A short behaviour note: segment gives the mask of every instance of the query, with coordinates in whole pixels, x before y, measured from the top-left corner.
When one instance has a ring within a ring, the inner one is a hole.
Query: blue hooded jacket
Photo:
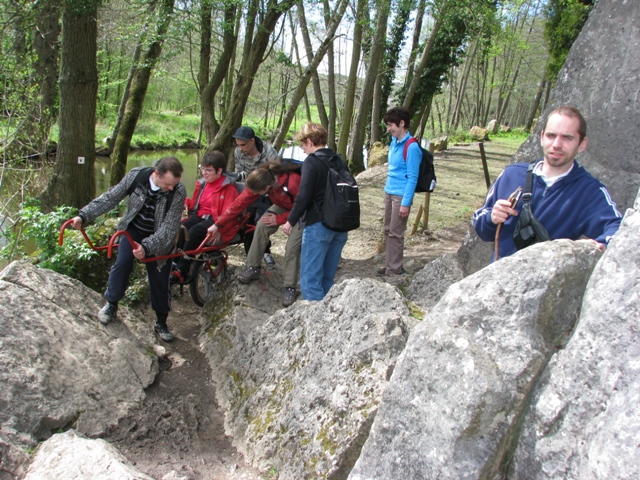
[[[531,206],[533,215],[544,225],[552,239],[568,239],[577,240],[584,236],[606,245],[619,228],[622,217],[605,186],[575,161],[573,167],[567,175],[548,187],[542,178],[533,174]],[[488,192],[484,206],[474,213],[472,223],[479,237],[486,242],[494,242],[497,226],[491,219],[491,209],[498,199],[507,199],[520,185],[524,191],[528,163],[520,163],[507,166]],[[499,247],[500,257],[505,257],[517,252],[512,236],[519,217],[511,215],[504,224],[500,232]],[[522,198],[514,209],[520,212],[523,204]]]

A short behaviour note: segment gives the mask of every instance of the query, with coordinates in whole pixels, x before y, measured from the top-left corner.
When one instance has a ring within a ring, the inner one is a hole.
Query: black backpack
[[[127,191],[127,195],[131,195],[138,185],[148,186],[149,178],[154,169],[153,167],[146,167],[140,169],[131,185],[129,187]],[[165,214],[168,213],[171,207],[175,191],[175,188],[167,193],[167,199],[166,203]]]
[[[405,144],[403,153],[403,157],[406,163],[408,147],[413,143],[417,143],[422,153],[422,160],[420,164],[418,178],[415,191],[416,193],[427,192],[432,192],[436,186],[436,178],[434,166],[434,159],[432,153],[422,147],[416,139],[412,137]]]
[[[344,232],[356,229],[360,226],[360,211],[358,186],[356,181],[349,171],[345,161],[337,154],[330,157],[317,155],[316,158],[320,158],[328,165],[329,169],[326,182],[323,209],[321,213],[322,223],[328,229],[339,232]]]

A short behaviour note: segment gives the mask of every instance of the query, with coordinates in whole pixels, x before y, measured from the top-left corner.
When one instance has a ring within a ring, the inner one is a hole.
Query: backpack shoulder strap
[[[154,169],[151,167],[146,167],[140,169],[131,185],[129,187],[127,191],[128,196],[129,194],[130,196],[138,185],[144,185],[149,178]]]
[[[532,193],[533,170],[537,162],[535,161],[530,163],[527,170],[527,174],[526,178],[525,187],[522,197],[524,203],[529,203],[532,196],[531,191]]]
[[[403,158],[406,163],[407,157],[408,149],[411,144],[416,143],[418,142],[416,138],[414,137],[410,137],[405,144],[403,152]]]

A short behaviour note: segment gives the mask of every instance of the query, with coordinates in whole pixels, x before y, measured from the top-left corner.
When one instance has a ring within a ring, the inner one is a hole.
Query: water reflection
[[[204,150],[192,149],[176,149],[174,150],[157,150],[153,151],[143,150],[133,151],[129,153],[127,163],[127,172],[136,167],[145,166],[152,166],[158,159],[168,156],[172,156],[178,158],[184,167],[182,182],[186,188],[189,196],[193,193],[194,186],[198,176],[198,166]],[[94,165],[96,181],[96,197],[110,188],[111,157],[97,157]]]

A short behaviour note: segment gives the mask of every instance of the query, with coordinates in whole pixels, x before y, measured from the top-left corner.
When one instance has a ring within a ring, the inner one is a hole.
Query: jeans
[[[348,232],[336,232],[323,226],[320,221],[311,225],[306,225],[303,231],[300,276],[300,282],[302,297],[306,300],[322,300],[333,284],[338,265],[341,257],[341,253],[348,237]]]

